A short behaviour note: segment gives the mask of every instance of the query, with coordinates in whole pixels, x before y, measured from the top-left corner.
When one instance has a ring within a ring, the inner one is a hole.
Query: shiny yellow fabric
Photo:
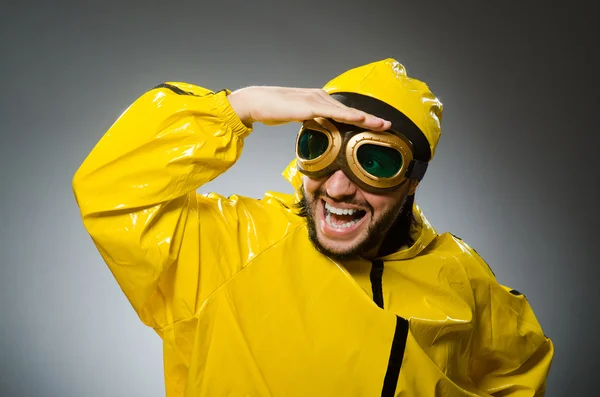
[[[190,84],[174,83],[146,92],[127,109],[97,144],[74,176],[73,186],[85,227],[141,320],[156,331],[164,343],[164,369],[167,396],[381,396],[398,318],[406,319],[409,329],[403,340],[402,363],[391,396],[542,396],[553,352],[552,342],[545,337],[525,297],[499,285],[483,260],[461,240],[449,234],[438,235],[415,205],[416,226],[412,231],[415,245],[380,259],[384,265],[382,281],[383,309],[374,304],[370,274],[372,262],[359,260],[340,264],[320,254],[310,244],[304,219],[297,216],[292,195],[269,192],[260,200],[240,196],[200,195],[195,189],[226,171],[241,155],[244,139],[251,131],[238,118],[227,101],[228,90],[216,93]],[[299,180],[292,163],[284,174],[297,187]]]
[[[431,153],[431,158],[433,158],[437,144],[441,135],[442,103],[433,94],[425,83],[407,76],[406,70],[402,64],[391,57],[354,68],[336,77],[327,83],[322,89],[331,95],[340,92],[350,92],[373,97],[387,103],[400,111],[416,124],[423,133],[429,142]]]

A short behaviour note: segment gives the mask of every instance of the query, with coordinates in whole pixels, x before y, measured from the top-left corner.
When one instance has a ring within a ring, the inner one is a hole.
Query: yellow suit
[[[310,243],[304,218],[298,216],[294,207],[297,196],[269,192],[260,200],[240,196],[200,195],[195,190],[227,170],[241,156],[244,138],[252,131],[241,122],[227,101],[228,90],[213,92],[195,85],[169,82],[145,93],[127,109],[93,149],[74,177],[73,187],[86,229],[143,323],[155,329],[164,342],[165,382],[168,396],[523,396],[542,395],[554,348],[540,327],[524,295],[498,284],[485,262],[461,240],[449,234],[438,235],[415,205],[416,226],[411,230],[415,245],[373,261],[359,260],[339,264],[317,252]],[[292,163],[285,173],[296,189],[300,182]]]

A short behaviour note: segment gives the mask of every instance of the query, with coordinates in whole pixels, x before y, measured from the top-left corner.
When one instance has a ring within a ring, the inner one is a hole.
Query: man
[[[163,84],[142,95],[109,129],[74,176],[74,190],[88,232],[142,321],[163,338],[167,396],[542,396],[553,353],[553,343],[544,335],[524,295],[500,285],[484,261],[467,244],[450,234],[437,234],[413,202],[416,189],[434,153],[440,134],[442,106],[426,85],[407,76],[404,67],[390,58],[347,71],[324,86],[323,90],[274,87],[253,87],[215,92],[182,82]],[[227,170],[240,156],[244,141],[256,121],[271,125],[303,121],[296,143],[296,158],[284,173],[298,192],[295,196],[268,191],[262,201],[240,196],[198,195],[195,190]]]

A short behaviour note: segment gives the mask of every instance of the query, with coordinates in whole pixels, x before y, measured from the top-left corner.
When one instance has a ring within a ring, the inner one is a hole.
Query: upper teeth
[[[339,215],[352,215],[359,210],[356,209],[344,209],[338,208],[331,206],[329,203],[325,203],[325,206],[326,210],[332,213]]]

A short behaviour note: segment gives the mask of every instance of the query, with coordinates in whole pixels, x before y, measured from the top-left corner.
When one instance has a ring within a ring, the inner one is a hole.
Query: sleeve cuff
[[[252,131],[252,127],[245,125],[231,106],[227,98],[231,91],[227,89],[223,89],[215,94],[217,101],[223,106],[222,119],[226,123],[232,128],[232,132],[237,136],[241,138],[244,138],[249,135]]]

